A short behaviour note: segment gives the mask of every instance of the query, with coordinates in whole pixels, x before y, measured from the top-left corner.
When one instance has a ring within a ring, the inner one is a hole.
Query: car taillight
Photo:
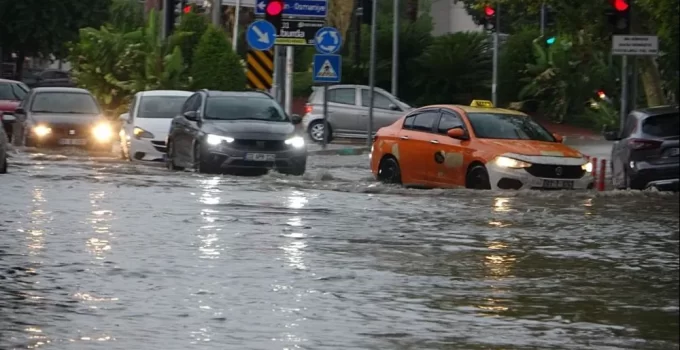
[[[307,114],[312,113],[313,109],[313,108],[310,104],[306,104],[305,107],[305,113]]]
[[[653,140],[637,139],[633,139],[628,141],[630,147],[635,150],[652,149],[658,148],[661,146],[662,142],[661,141]]]

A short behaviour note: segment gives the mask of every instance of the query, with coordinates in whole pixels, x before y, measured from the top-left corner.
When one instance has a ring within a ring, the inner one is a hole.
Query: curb
[[[360,155],[368,152],[368,147],[344,147],[346,148],[334,149],[329,149],[309,150],[308,153],[310,155],[338,155],[345,156],[356,155]]]

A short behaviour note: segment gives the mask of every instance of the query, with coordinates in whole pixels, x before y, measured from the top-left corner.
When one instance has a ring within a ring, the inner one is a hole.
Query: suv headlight
[[[206,138],[206,142],[210,145],[214,145],[213,146],[221,144],[223,142],[229,143],[234,142],[234,138],[223,136],[216,135],[212,134],[208,134]]]
[[[526,162],[507,157],[503,156],[500,156],[495,158],[494,163],[498,166],[504,168],[526,168],[531,166],[531,164]]]
[[[52,131],[52,129],[46,126],[42,125],[37,125],[32,128],[33,133],[34,133],[39,137],[43,137],[51,133]]]
[[[303,137],[297,136],[285,140],[285,144],[291,146],[295,148],[301,148],[305,146],[305,142]]]

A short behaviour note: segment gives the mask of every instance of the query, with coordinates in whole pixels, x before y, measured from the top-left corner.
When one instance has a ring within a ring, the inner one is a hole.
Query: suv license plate
[[[245,155],[245,159],[248,160],[253,161],[272,162],[276,159],[274,154],[253,153],[248,153]]]
[[[679,148],[671,148],[666,152],[668,157],[677,157],[680,153]]]
[[[573,189],[574,185],[574,181],[551,180],[550,180],[543,180],[543,188],[550,189]]]
[[[60,139],[59,142],[60,145],[84,145],[86,144],[86,140],[84,139]]]

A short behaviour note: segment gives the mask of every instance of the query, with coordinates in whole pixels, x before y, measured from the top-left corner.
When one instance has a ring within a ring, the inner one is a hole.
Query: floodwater
[[[678,265],[679,195],[653,192],[504,192],[453,190],[412,190],[381,185],[371,180],[366,156],[310,157],[309,173],[302,178],[273,174],[254,178],[171,173],[162,168],[122,162],[111,158],[20,154],[11,159],[10,174],[0,176],[0,349],[29,348],[68,349],[597,349],[678,349]]]

